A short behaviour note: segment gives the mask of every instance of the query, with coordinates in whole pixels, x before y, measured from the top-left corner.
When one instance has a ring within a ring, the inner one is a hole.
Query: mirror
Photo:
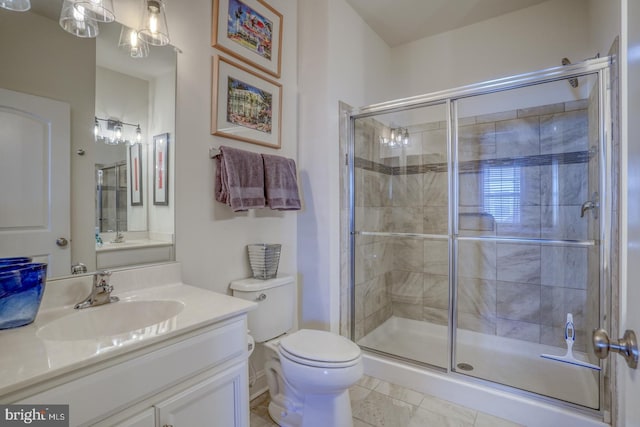
[[[70,111],[66,148],[50,147],[51,152],[69,152],[66,161],[52,163],[50,174],[66,176],[69,186],[66,197],[49,200],[44,197],[42,204],[53,210],[52,205],[67,205],[62,214],[68,227],[44,239],[49,243],[62,236],[70,243],[65,247],[58,246],[13,249],[50,263],[50,278],[70,275],[72,264],[83,263],[89,271],[174,260],[173,158],[175,123],[176,50],[171,46],[160,47],[149,46],[148,57],[132,58],[129,51],[119,47],[121,32],[124,27],[117,23],[99,24],[100,35],[95,39],[81,39],[65,32],[58,24],[62,0],[32,0],[32,10],[23,14],[0,9],[0,53],[5,64],[14,64],[0,71],[0,88],[67,104]],[[157,203],[154,193],[155,156],[162,153],[167,181],[160,190],[164,192],[165,203]],[[113,122],[122,126],[121,143],[115,144],[109,138],[114,131]],[[12,143],[9,137],[0,135],[0,152]],[[95,117],[99,124],[101,138],[95,139],[93,134]],[[0,246],[0,256],[11,256],[10,249]],[[3,222],[0,226],[0,236],[7,228]],[[154,140],[162,140],[164,145],[154,144]],[[136,142],[138,131],[142,140]],[[40,224],[33,227],[48,228]]]

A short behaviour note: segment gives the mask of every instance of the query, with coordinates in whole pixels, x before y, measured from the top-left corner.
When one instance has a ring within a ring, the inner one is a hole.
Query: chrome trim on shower
[[[447,240],[449,236],[445,235],[424,234],[418,233],[389,232],[378,232],[360,231],[356,231],[352,233],[356,235],[369,236],[394,237],[417,238],[438,240]]]
[[[600,243],[594,240],[561,240],[538,238],[523,238],[505,237],[483,236],[461,236],[457,235],[456,239],[460,241],[488,241],[502,243],[517,243],[543,245],[558,245],[570,247],[591,247],[596,246]],[[449,240],[449,235],[441,235],[414,233],[390,232],[373,232],[360,230],[353,232],[354,235],[369,236],[394,237],[415,238],[434,240]]]
[[[436,104],[448,99],[456,99],[513,89],[561,80],[597,72],[608,67],[612,59],[607,56],[565,66],[559,66],[524,74],[492,80],[451,89],[380,103],[353,109],[351,117],[360,118],[393,111],[400,111],[419,106],[426,106]]]
[[[449,227],[448,231],[449,237],[449,314],[448,319],[449,333],[448,335],[449,343],[447,372],[455,371],[454,366],[456,359],[457,314],[458,296],[457,290],[458,286],[457,274],[458,244],[456,237],[458,235],[459,219],[458,209],[459,203],[459,168],[458,155],[459,151],[458,140],[458,117],[457,102],[449,99],[447,102],[447,143],[449,202],[448,206],[449,222]]]
[[[355,272],[355,249],[356,245],[355,222],[355,170],[354,161],[355,139],[355,118],[349,115],[348,119],[347,154],[347,165],[349,185],[349,235],[350,249],[349,254],[350,270],[349,274],[350,278],[349,288],[350,296],[350,322],[349,329],[350,339],[355,342],[356,338],[355,331],[355,309],[356,305],[355,296],[355,287],[356,283]]]
[[[616,322],[610,321],[613,310],[611,298],[611,259],[613,199],[612,179],[613,171],[612,163],[613,159],[612,150],[612,124],[610,98],[610,68],[604,68],[598,72],[599,92],[598,106],[599,110],[598,115],[600,126],[599,132],[600,170],[605,172],[600,173],[599,191],[600,195],[599,218],[600,224],[598,236],[601,242],[599,254],[600,266],[600,295],[601,307],[605,307],[600,312],[600,328],[605,328],[615,334],[619,333],[614,326]],[[607,389],[605,375],[612,379],[616,377],[611,360],[607,360],[603,365],[603,374],[599,377],[600,387],[600,400],[603,405],[612,401],[611,397],[604,394],[612,391]],[[611,412],[611,407],[602,407],[602,411],[606,414]]]
[[[525,238],[498,237],[486,236],[458,236],[457,239],[461,241],[485,241],[503,243],[520,243],[524,244],[547,245],[557,246],[558,245],[570,247],[588,247],[597,246],[598,242],[591,240],[561,240],[547,239]]]

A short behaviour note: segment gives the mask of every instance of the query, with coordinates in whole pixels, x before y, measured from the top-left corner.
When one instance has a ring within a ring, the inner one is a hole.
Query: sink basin
[[[107,337],[136,334],[146,335],[150,333],[155,334],[167,328],[171,329],[169,322],[184,309],[183,303],[176,301],[168,301],[154,300],[152,301],[122,301],[79,310],[45,324],[38,330],[37,335],[41,338],[48,340],[70,341],[77,340],[89,340]]]

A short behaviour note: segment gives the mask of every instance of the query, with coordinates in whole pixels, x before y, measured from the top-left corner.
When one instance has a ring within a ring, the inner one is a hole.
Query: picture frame
[[[243,66],[232,62],[216,54],[213,58],[212,71],[212,111],[211,134],[277,149],[281,148],[282,92],[282,85],[274,81],[270,80]]]
[[[281,55],[283,15],[263,0],[213,0],[212,33],[212,46],[258,69],[279,79],[281,72]]]
[[[143,206],[142,167],[142,155],[141,144],[137,143],[129,146],[129,166],[130,174],[129,172],[130,190],[130,202],[131,206]]]
[[[153,201],[154,205],[169,205],[168,194],[168,174],[169,176],[168,163],[170,137],[169,132],[153,136],[153,158],[154,166],[153,181],[154,185],[153,194]]]

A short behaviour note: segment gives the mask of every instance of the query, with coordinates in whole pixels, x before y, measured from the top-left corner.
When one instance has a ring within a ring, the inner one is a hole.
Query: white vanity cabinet
[[[163,427],[167,426],[180,427],[210,426],[231,427],[249,427],[248,408],[244,403],[247,390],[247,369],[246,362],[237,364],[207,378],[161,401],[133,416],[127,417],[126,413],[116,415],[92,425],[96,427],[116,426],[121,427]]]
[[[96,366],[92,372],[68,382],[23,400],[19,403],[70,404],[70,426],[183,427],[215,426],[226,427],[249,427],[248,359],[246,313],[186,334],[156,347],[153,351],[138,352],[120,363],[111,362],[104,368]]]

